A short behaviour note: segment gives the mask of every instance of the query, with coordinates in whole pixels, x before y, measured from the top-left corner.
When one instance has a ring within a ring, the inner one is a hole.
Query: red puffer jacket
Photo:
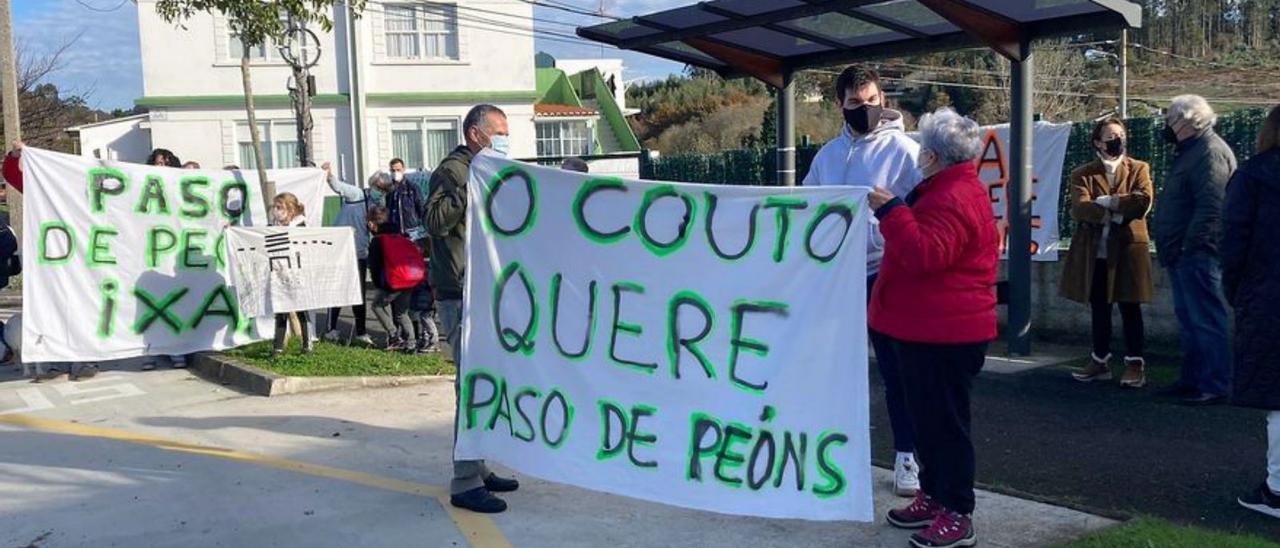
[[[909,198],[910,207],[896,198],[876,212],[885,241],[885,252],[878,280],[875,284],[869,310],[869,321],[872,329],[899,340],[926,344],[965,344],[991,341],[997,337],[995,288],[998,260],[998,237],[989,193],[972,164],[964,163],[947,168],[920,184]]]
[[[8,185],[19,193],[23,193],[23,175],[20,166],[20,158],[11,154],[5,154],[2,169],[3,176]]]

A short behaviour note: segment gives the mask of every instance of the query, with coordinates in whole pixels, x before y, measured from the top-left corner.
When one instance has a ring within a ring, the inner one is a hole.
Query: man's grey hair
[[[507,115],[499,108],[490,104],[480,104],[471,108],[464,119],[463,126],[463,132],[465,136],[472,127],[481,127],[481,129],[487,129],[487,122],[489,114],[496,113],[504,117]]]
[[[947,167],[964,162],[973,161],[981,155],[983,146],[980,128],[976,122],[960,115],[949,107],[943,107],[932,113],[925,114],[919,121],[919,129],[922,147],[935,153],[942,167]]]
[[[570,157],[564,159],[561,165],[561,169],[566,170],[587,173],[589,172],[589,164],[581,158],[577,157]]]
[[[1213,109],[1203,97],[1189,94],[1174,97],[1169,108],[1167,119],[1172,122],[1183,120],[1187,122],[1197,131],[1202,131],[1211,127],[1217,122],[1217,116]]]

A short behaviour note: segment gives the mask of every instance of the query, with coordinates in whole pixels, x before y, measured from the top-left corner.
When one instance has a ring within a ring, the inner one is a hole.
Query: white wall
[[[151,149],[149,130],[140,127],[147,118],[132,118],[116,122],[80,128],[79,133],[81,156],[128,162],[143,163]]]
[[[364,93],[472,92],[479,91],[531,91],[535,89],[533,36],[469,19],[478,17],[500,21],[504,25],[532,27],[532,5],[514,0],[463,0],[458,3],[459,61],[398,61],[387,58],[384,30],[383,4],[370,2],[363,16],[356,21]],[[155,0],[139,0],[138,12],[145,96],[242,95],[242,87],[238,54],[229,51],[226,17],[199,13],[184,23],[185,30],[163,21],[155,11]],[[320,37],[321,61],[312,71],[317,81],[318,94],[346,93],[346,55],[333,32],[325,33],[313,24],[311,28]],[[254,62],[252,73],[255,95],[281,95],[287,93],[285,86],[291,72],[286,63],[280,62]],[[509,13],[514,17],[468,12],[466,7]],[[340,25],[342,17],[331,17]]]
[[[239,53],[229,51],[228,34],[225,17],[198,13],[183,24],[185,30],[163,20],[156,12],[154,0],[138,0],[139,34],[142,57],[144,96],[161,96],[243,95]],[[285,85],[292,72],[283,61],[255,62],[251,71],[255,95],[282,95],[287,93]],[[317,81],[317,92],[323,94],[338,93],[338,64],[333,33],[325,33],[316,28],[322,51],[321,63],[311,70]]]
[[[638,158],[614,158],[608,159],[588,160],[589,172],[594,175],[605,175],[633,179],[639,179],[639,162]]]

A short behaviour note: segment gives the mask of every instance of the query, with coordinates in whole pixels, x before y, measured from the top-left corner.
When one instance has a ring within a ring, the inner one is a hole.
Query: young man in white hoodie
[[[845,68],[836,80],[836,99],[845,121],[841,134],[821,148],[815,157],[803,182],[804,186],[845,185],[887,189],[897,196],[905,197],[919,184],[921,177],[917,168],[918,143],[906,135],[901,113],[886,108],[884,95],[876,70],[855,65]],[[871,331],[870,336],[885,389],[885,398],[892,428],[896,454],[894,481],[895,494],[906,497],[914,496],[919,488],[919,468],[914,456],[915,444],[913,427],[908,414],[897,361],[890,342],[881,335]],[[867,255],[867,294],[869,299],[883,254],[884,242],[874,216],[868,216],[872,225],[868,232]]]

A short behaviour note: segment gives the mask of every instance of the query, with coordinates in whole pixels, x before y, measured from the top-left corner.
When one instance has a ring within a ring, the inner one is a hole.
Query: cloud
[[[14,13],[14,24],[18,46],[29,56],[47,55],[73,39],[75,44],[63,54],[61,68],[46,79],[66,93],[84,94],[89,105],[106,110],[131,107],[134,100],[142,95],[142,75],[137,25],[137,8],[134,2],[113,0],[83,0],[91,6],[108,11],[95,11],[74,0],[47,0],[37,3],[18,3]]]

